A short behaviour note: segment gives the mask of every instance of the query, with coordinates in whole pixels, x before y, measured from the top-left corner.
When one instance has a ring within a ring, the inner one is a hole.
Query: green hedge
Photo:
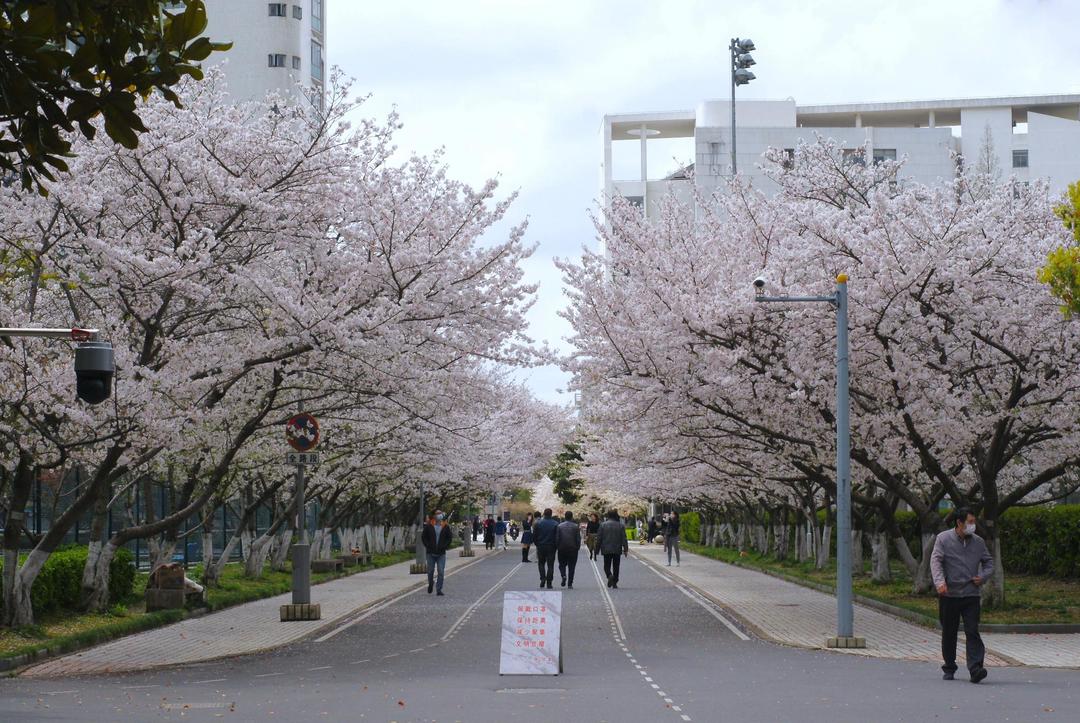
[[[999,523],[1002,543],[1002,557],[1006,570],[1036,574],[1048,574],[1064,577],[1080,577],[1080,505],[1060,505],[1053,507],[1012,508],[1006,511]]]
[[[700,515],[696,512],[687,512],[679,515],[680,529],[680,536],[682,540],[693,543],[700,543],[701,529]]]
[[[50,555],[36,579],[31,590],[31,602],[35,615],[56,610],[77,610],[79,606],[82,578],[88,555],[87,548],[83,546],[73,546],[59,549]],[[132,595],[136,573],[131,552],[121,547],[110,564],[109,603],[121,602]],[[2,560],[0,560],[0,572],[2,572]]]

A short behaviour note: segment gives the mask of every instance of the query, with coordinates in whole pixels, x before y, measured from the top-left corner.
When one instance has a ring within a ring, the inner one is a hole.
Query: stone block
[[[865,638],[861,637],[829,637],[826,642],[826,648],[855,649],[864,649],[866,646]]]
[[[321,559],[311,561],[311,571],[317,573],[334,572],[343,568],[343,561],[340,559]]]
[[[321,619],[321,606],[317,603],[309,603],[305,604],[284,604],[279,607],[280,621],[284,622],[288,621],[315,620]]]
[[[344,554],[339,558],[342,562],[344,567],[354,567],[359,565],[360,556],[351,554]]]

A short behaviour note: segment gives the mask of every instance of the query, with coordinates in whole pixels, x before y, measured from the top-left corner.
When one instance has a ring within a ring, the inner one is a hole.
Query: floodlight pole
[[[850,648],[865,648],[865,639],[853,635],[853,600],[851,558],[852,554],[851,520],[850,435],[848,307],[847,274],[838,274],[836,281],[836,294],[831,296],[773,297],[757,293],[754,301],[767,303],[822,302],[832,304],[836,311],[837,348],[836,359],[836,490],[837,522],[836,592],[837,604],[837,635],[827,641],[827,647]]]
[[[736,82],[735,73],[737,66],[738,38],[733,38],[730,45],[731,59],[731,155],[732,177],[736,175],[737,171],[736,148],[736,111],[735,96]]]

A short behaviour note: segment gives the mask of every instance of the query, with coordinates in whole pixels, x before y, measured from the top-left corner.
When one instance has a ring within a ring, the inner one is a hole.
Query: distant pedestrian
[[[654,516],[648,520],[647,535],[648,542],[652,542],[654,538],[658,533],[658,516]]]
[[[446,521],[441,511],[437,511],[429,517],[428,522],[423,528],[421,540],[426,550],[426,561],[428,581],[428,594],[435,588],[438,596],[444,596],[443,589],[445,571],[446,551],[450,547],[453,537],[453,533]],[[437,568],[437,582],[435,578]]]
[[[495,539],[494,532],[494,522],[491,515],[488,515],[484,522],[483,530],[483,537],[485,545],[485,549],[489,550],[494,548],[494,543]]]
[[[581,545],[581,529],[579,524],[574,520],[572,511],[566,511],[563,522],[559,523],[556,533],[558,565],[561,578],[561,585],[572,590],[578,556]]]
[[[480,535],[483,529],[483,527],[480,521],[479,515],[475,515],[472,522],[472,541],[477,541],[478,535]]]
[[[680,521],[677,512],[673,511],[668,517],[667,525],[664,530],[664,545],[668,560],[667,565],[671,566],[672,551],[674,551],[676,562],[676,566],[680,566],[680,551],[679,547],[680,535]]]
[[[557,531],[558,523],[552,517],[552,511],[549,507],[543,511],[543,517],[533,523],[533,542],[536,548],[541,588],[552,589],[553,576],[557,545]]]
[[[586,528],[586,545],[590,553],[590,560],[596,559],[597,553],[597,541],[600,525],[599,516],[595,513],[590,513]]]
[[[607,518],[600,526],[598,537],[598,547],[604,559],[604,569],[608,588],[617,588],[621,563],[620,556],[628,556],[628,543],[625,529],[616,510],[612,509],[607,514]]]
[[[522,563],[526,563],[530,562],[529,555],[529,551],[533,540],[532,525],[534,521],[533,515],[530,512],[523,523],[521,540],[522,548]]]
[[[498,548],[506,549],[506,539],[507,525],[501,515],[497,518],[494,531],[495,537],[495,547]]]
[[[972,683],[978,683],[988,675],[984,665],[985,648],[979,633],[979,624],[981,605],[980,588],[992,575],[994,567],[993,559],[986,547],[984,540],[976,534],[976,517],[968,508],[958,508],[951,517],[955,526],[937,535],[931,557],[931,572],[939,597],[939,617],[942,629],[943,679],[953,681],[956,670],[956,648],[959,623],[962,617],[965,631],[967,665]]]

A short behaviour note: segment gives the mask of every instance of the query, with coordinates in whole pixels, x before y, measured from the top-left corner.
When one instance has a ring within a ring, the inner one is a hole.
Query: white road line
[[[313,671],[329,669],[333,666],[328,665],[326,666],[321,666],[313,667],[306,669],[310,672]]]
[[[160,687],[158,684],[148,684],[144,685],[124,686],[120,688],[123,690],[146,689]]]
[[[219,682],[223,682],[227,680],[226,678],[222,678],[218,679],[209,679],[205,680],[193,681],[189,684],[203,684]]]
[[[279,676],[283,675],[285,673],[279,672],[273,673],[258,674],[254,676],[259,678]]]
[[[595,576],[598,582],[601,594],[607,603],[609,611],[617,628],[619,641],[624,644],[627,639],[620,619],[611,597],[606,587],[606,582],[601,576],[599,569],[594,561],[591,561]]]
[[[42,693],[42,695],[53,695],[68,694],[77,693],[78,691],[76,688],[71,690],[51,691]]]
[[[739,638],[744,641],[750,640],[750,638],[722,614],[716,610],[713,604],[695,592],[681,585],[677,585],[677,588],[691,599],[695,601]]]
[[[371,659],[362,659],[364,660],[351,661],[353,665],[365,663],[371,661]]]
[[[413,653],[421,652],[425,649],[423,648],[416,648],[418,649],[413,649],[408,652]]]
[[[521,567],[521,565],[515,565],[508,573],[478,598],[453,624],[441,640],[445,642],[450,638],[465,621],[466,618],[489,598],[497,589],[511,578]]]

